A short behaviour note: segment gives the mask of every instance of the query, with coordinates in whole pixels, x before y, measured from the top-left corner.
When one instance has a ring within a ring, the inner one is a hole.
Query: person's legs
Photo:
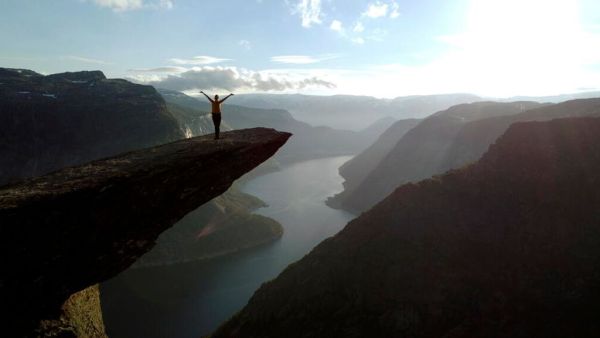
[[[215,139],[219,139],[220,128],[221,118],[221,114],[212,114],[212,118],[215,129]]]

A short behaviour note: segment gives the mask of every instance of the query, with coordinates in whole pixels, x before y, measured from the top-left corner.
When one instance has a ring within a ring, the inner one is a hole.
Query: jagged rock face
[[[286,269],[277,279],[262,286],[242,311],[218,330],[213,337],[565,337],[598,337],[600,326],[596,318],[600,310],[600,127],[600,119],[581,118],[513,124],[476,164],[419,183],[403,185],[375,207],[347,225],[339,234],[323,242],[304,258]]]
[[[54,173],[0,189],[0,255],[2,259],[2,274],[0,282],[0,299],[5,327],[27,331],[42,318],[56,317],[61,305],[70,294],[107,279],[130,266],[136,259],[152,248],[158,235],[194,209],[226,191],[235,180],[270,157],[286,142],[290,135],[270,129],[257,128],[224,133],[222,140],[214,141],[211,136],[199,137],[128,153],[115,157],[61,170]]]
[[[153,87],[134,84],[121,79],[107,79],[100,71],[53,74],[45,76],[26,70],[0,68],[0,185],[19,178],[39,175],[68,166],[80,164],[99,158],[110,156],[125,151],[143,148],[173,141],[184,137],[178,122],[167,109],[164,100]]]

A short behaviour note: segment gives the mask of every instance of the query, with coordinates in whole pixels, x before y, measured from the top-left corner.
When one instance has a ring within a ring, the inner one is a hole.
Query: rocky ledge
[[[0,188],[0,254],[2,258],[2,274],[0,278],[0,305],[3,316],[4,332],[15,332],[14,336],[28,335],[41,319],[58,317],[61,305],[73,293],[111,277],[127,268],[155,245],[157,236],[191,211],[226,191],[235,180],[273,155],[289,138],[290,134],[262,128],[224,132],[222,140],[214,141],[211,136],[197,137],[160,146],[136,151],[70,168]]]

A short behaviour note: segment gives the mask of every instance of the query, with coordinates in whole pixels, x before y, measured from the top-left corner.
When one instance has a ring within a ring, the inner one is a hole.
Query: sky
[[[388,98],[416,94],[469,93],[491,97],[505,97],[519,95],[548,95],[600,90],[600,1],[593,0],[333,0],[55,0],[0,0],[0,67],[27,68],[44,74],[82,70],[102,70],[106,75],[190,93],[199,91],[246,93],[250,92],[365,95]]]

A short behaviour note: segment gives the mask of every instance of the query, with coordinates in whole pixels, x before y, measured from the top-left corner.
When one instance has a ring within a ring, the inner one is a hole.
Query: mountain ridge
[[[212,337],[394,337],[398,336],[462,338],[473,337],[595,337],[600,327],[593,319],[600,307],[600,273],[600,220],[596,214],[600,204],[600,118],[568,118],[541,122],[520,122],[512,125],[476,164],[419,182],[403,185],[376,206],[349,223],[339,234],[324,241],[301,260],[291,265],[274,280],[264,284],[253,296],[246,307],[216,331]]]

